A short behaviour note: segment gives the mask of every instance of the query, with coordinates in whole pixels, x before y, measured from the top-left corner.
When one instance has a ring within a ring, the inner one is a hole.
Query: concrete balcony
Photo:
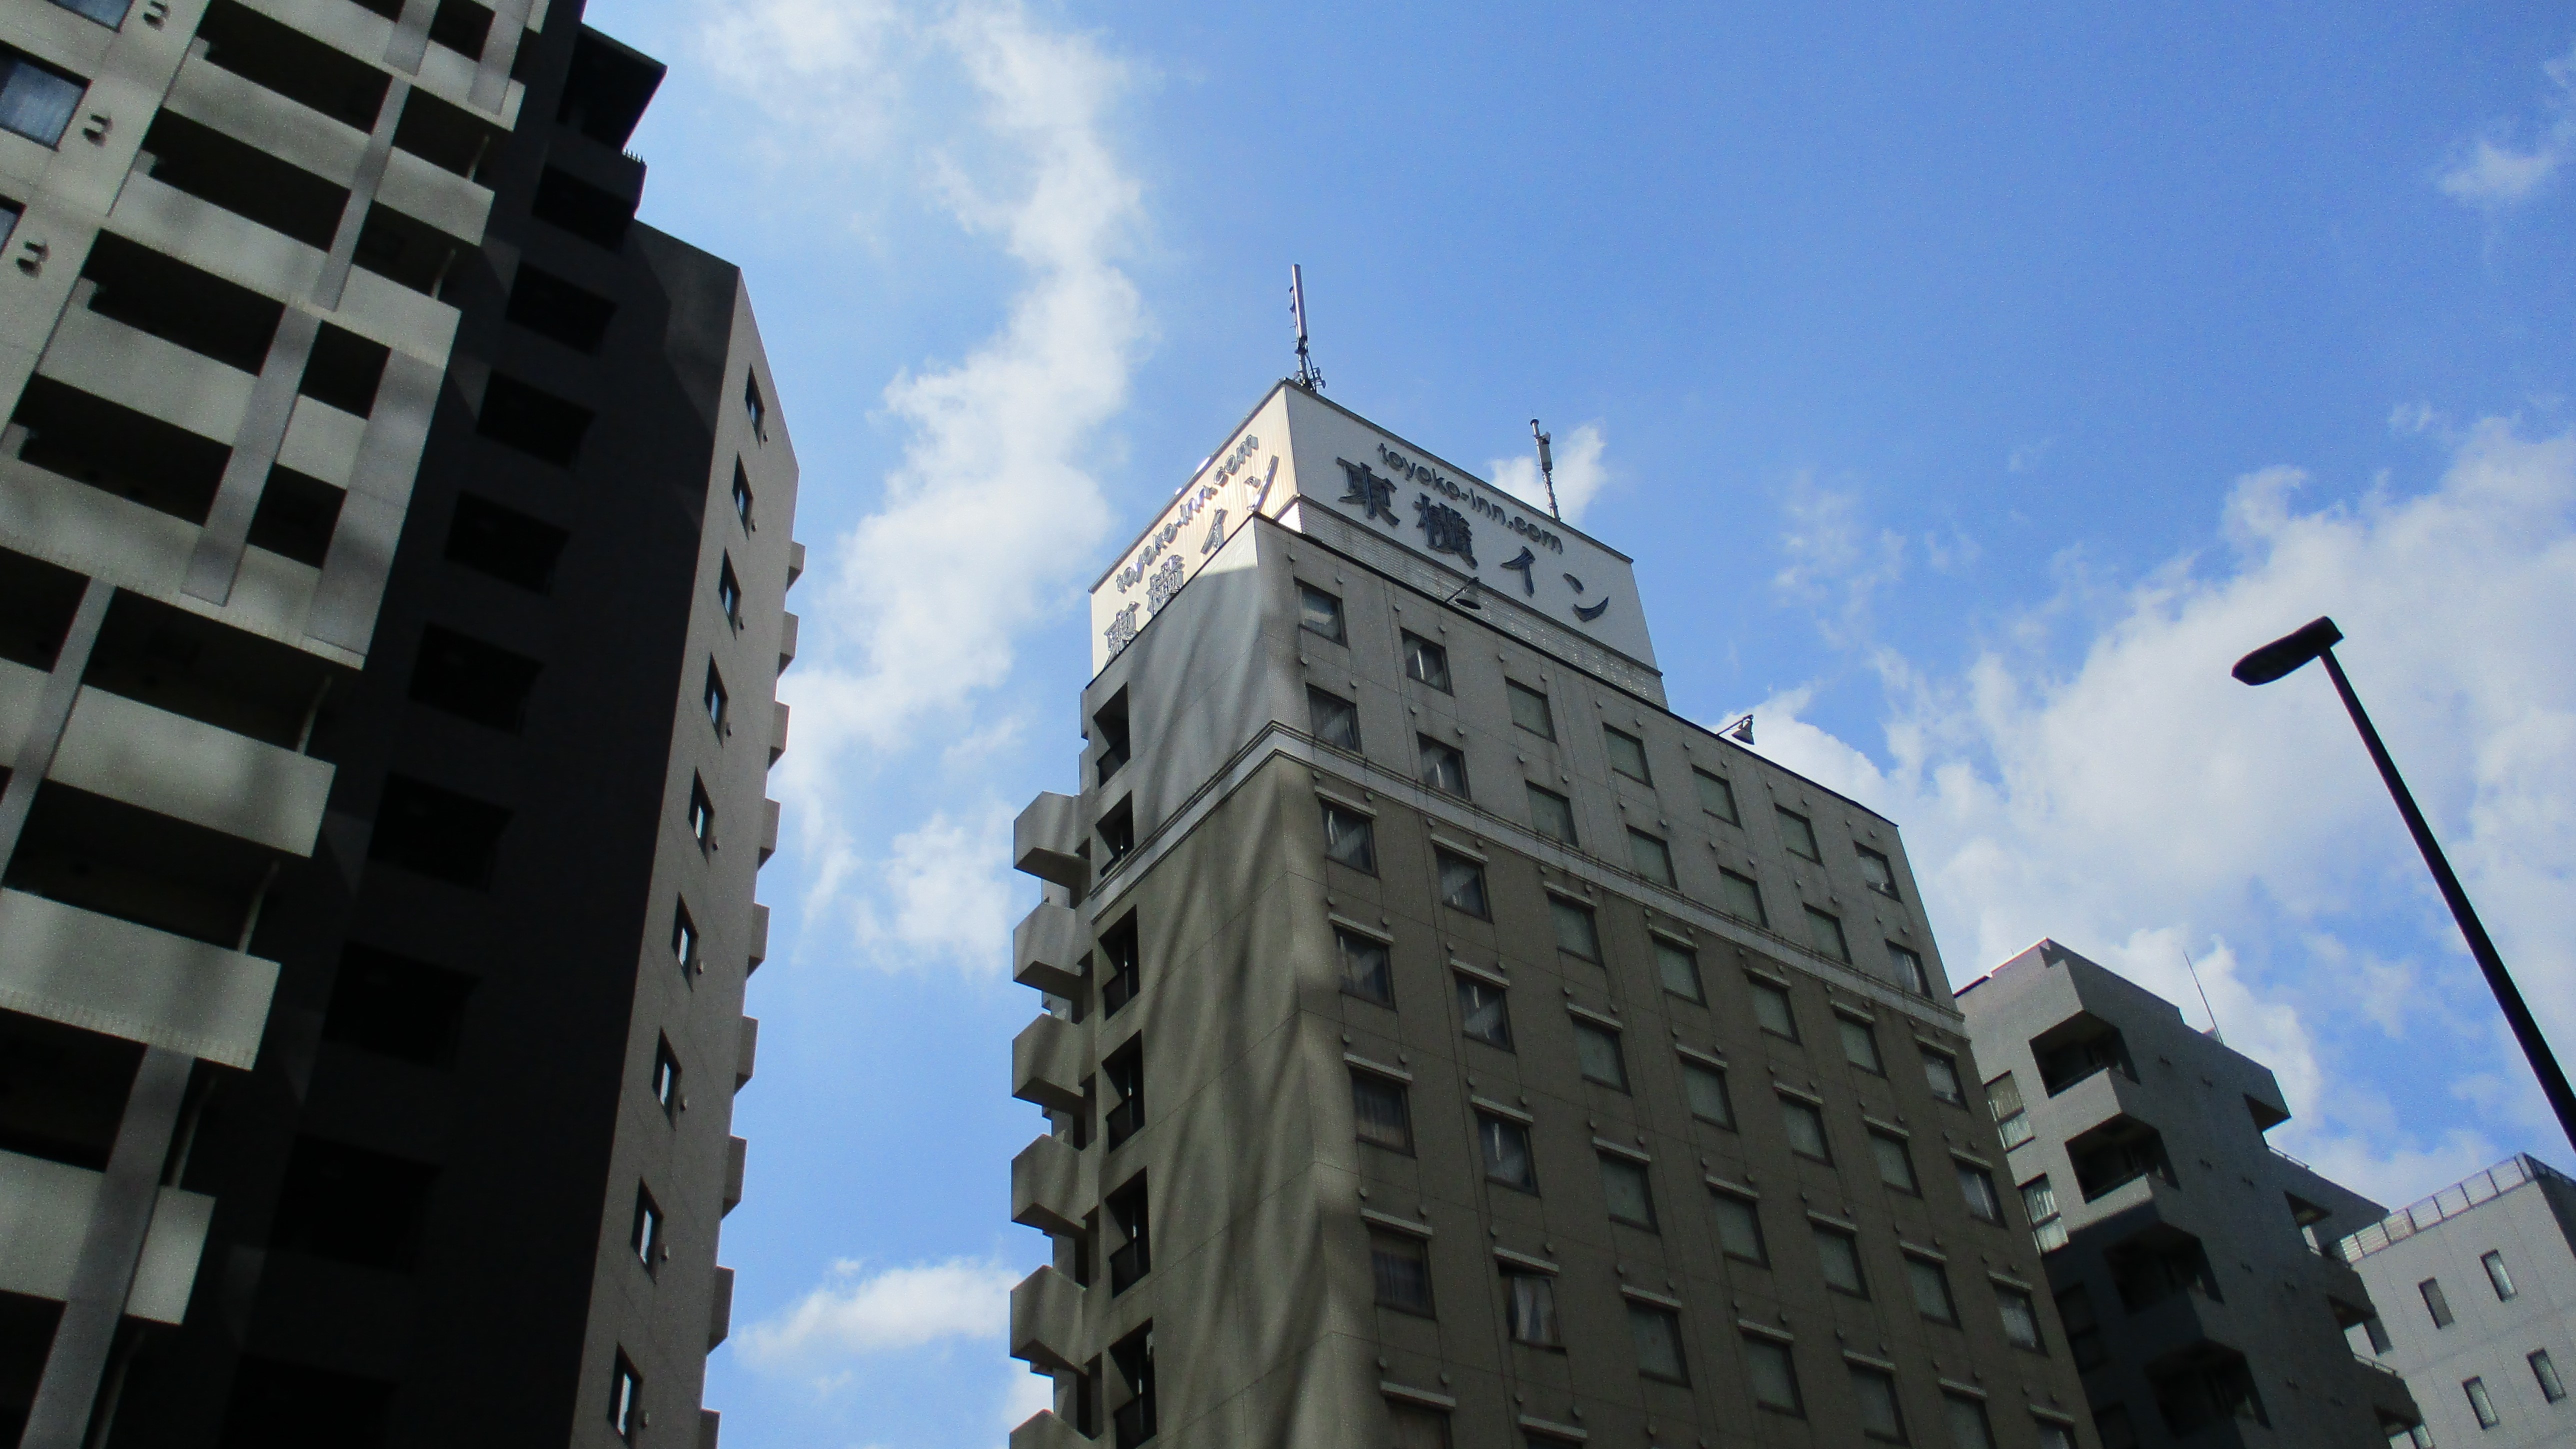
[[[1014,868],[1063,887],[1078,895],[1089,887],[1089,865],[1078,852],[1087,836],[1081,820],[1081,802],[1077,797],[1042,792],[1016,819],[1014,831]]]
[[[310,856],[335,772],[328,763],[94,688],[80,689],[48,774],[50,779],[299,856]]]
[[[0,760],[14,760],[22,747],[47,675],[38,669],[6,659],[0,659]]]
[[[0,1006],[248,1070],[255,1063],[279,969],[276,963],[18,891],[0,891]]]
[[[1084,1289],[1050,1265],[1037,1269],[1012,1289],[1010,1297],[1010,1355],[1045,1370],[1074,1370],[1080,1361],[1080,1322]]]
[[[0,1151],[0,1238],[11,1250],[0,1254],[0,1290],[59,1301],[67,1299],[72,1273],[87,1235],[103,1174],[74,1166]],[[214,1202],[213,1198],[164,1186],[160,1192],[124,1311],[131,1316],[174,1325],[184,1320]]]
[[[1081,1232],[1084,1219],[1096,1200],[1096,1186],[1081,1154],[1064,1139],[1051,1134],[1037,1137],[1012,1160],[1012,1221],[1053,1235]]]
[[[193,55],[181,64],[164,104],[170,110],[269,153],[342,188],[353,185],[370,140],[366,132],[306,106],[237,73]]]
[[[720,1265],[714,1269],[707,1348],[710,1353],[728,1339],[730,1330],[730,1318],[735,1282],[735,1269]]]
[[[747,1139],[737,1135],[728,1137],[726,1176],[721,1215],[728,1215],[742,1201],[747,1160]]]
[[[786,751],[789,737],[790,707],[783,702],[776,702],[774,707],[772,735],[768,756],[769,764],[774,766]]]
[[[354,475],[368,420],[303,395],[296,396],[287,430],[281,442],[278,463],[288,468],[346,490]]]
[[[467,244],[480,244],[493,199],[488,189],[401,148],[390,151],[376,199]]]
[[[781,819],[781,801],[766,798],[763,803],[764,814],[761,839],[757,855],[757,864],[764,865],[775,854],[778,843]]]
[[[759,1022],[757,1018],[741,1017],[738,1032],[735,1088],[737,1092],[753,1078],[755,1071]]]
[[[1014,930],[1015,982],[1060,998],[1077,1001],[1084,984],[1079,963],[1089,940],[1078,914],[1066,907],[1042,902],[1025,917]]]
[[[2377,1361],[2355,1354],[2353,1371],[2344,1386],[2358,1399],[2378,1413],[2385,1420],[2417,1425],[2423,1422],[2423,1415],[2405,1379],[2395,1371]]]
[[[1042,1410],[1012,1430],[1008,1442],[1008,1449],[1094,1449],[1096,1441],[1082,1437],[1075,1428],[1050,1410]]]
[[[227,446],[239,432],[254,381],[252,375],[185,347],[115,321],[82,305],[66,308],[38,368],[40,374]]]
[[[1050,1015],[1039,1015],[1013,1041],[1013,1096],[1051,1110],[1076,1111],[1084,1104],[1083,1079],[1090,1074],[1084,1051],[1083,1032],[1075,1025]]]
[[[791,612],[783,613],[777,665],[777,672],[783,674],[796,656],[799,628],[798,616]]]

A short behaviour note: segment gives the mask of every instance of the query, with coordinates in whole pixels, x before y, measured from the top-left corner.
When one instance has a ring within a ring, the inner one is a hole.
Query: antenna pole
[[[2219,1044],[2224,1045],[2224,1038],[2196,967],[2187,949],[2182,952],[2198,993],[2203,1001],[2205,1011],[2212,1023],[2210,1034]]]
[[[1530,423],[1537,447],[1552,518],[1561,522],[1562,518],[1552,480],[1552,434],[1540,430],[1540,420],[1533,418]]]
[[[1300,265],[1291,263],[1291,309],[1293,318],[1298,369],[1292,380],[1311,391],[1321,391],[1325,385],[1324,377],[1313,365],[1309,350],[1309,339],[1302,285],[1302,270]]]

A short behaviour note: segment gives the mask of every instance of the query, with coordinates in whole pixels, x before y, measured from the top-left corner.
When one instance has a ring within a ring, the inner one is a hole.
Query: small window
[[[1918,1311],[1925,1319],[1955,1326],[1959,1322],[1955,1303],[1943,1265],[1932,1260],[1908,1255],[1905,1260],[1909,1282]]]
[[[1849,963],[1851,959],[1840,920],[1833,915],[1809,905],[1805,910],[1810,932],[1811,943],[1819,953],[1838,961]]]
[[[2034,1418],[2034,1422],[2039,1449],[2078,1449],[2072,1431],[2067,1425],[2051,1420]]]
[[[1952,1105],[1965,1106],[1963,1089],[1954,1058],[1946,1054],[1926,1049],[1922,1054],[1927,1085],[1933,1097]]]
[[[1614,1220],[1632,1226],[1652,1230],[1657,1226],[1652,1200],[1649,1172],[1646,1165],[1625,1157],[1601,1152],[1598,1156],[1609,1217]]]
[[[1767,1251],[1755,1202],[1731,1193],[1712,1189],[1712,1200],[1717,1221],[1719,1246],[1726,1256],[1756,1265],[1768,1266]]]
[[[1998,1196],[1990,1173],[1982,1167],[1959,1160],[1955,1165],[1963,1196],[1971,1216],[1988,1223],[2000,1225],[2004,1221]]]
[[[752,432],[757,440],[766,442],[765,426],[767,407],[755,374],[747,373],[743,401]]]
[[[1769,1339],[1747,1335],[1743,1340],[1747,1375],[1755,1402],[1760,1408],[1803,1417],[1803,1405],[1791,1352],[1788,1345]]]
[[[1093,716],[1093,731],[1100,748],[1096,763],[1095,785],[1105,786],[1131,758],[1131,740],[1127,691],[1122,687]]]
[[[2109,1352],[2088,1292],[2080,1283],[2055,1295],[2061,1323],[2067,1333],[2070,1356],[2079,1370],[2088,1370],[2109,1362]]]
[[[556,567],[570,534],[516,510],[461,492],[457,498],[444,551],[447,560],[541,596],[550,593]]]
[[[1871,889],[1891,899],[1899,898],[1890,861],[1884,854],[1865,846],[1856,846],[1864,882]]]
[[[1812,861],[1821,862],[1821,853],[1810,822],[1807,817],[1784,807],[1776,807],[1785,846],[1793,854]]]
[[[737,459],[731,490],[731,500],[740,526],[747,533],[753,530],[755,497],[747,476],[747,472],[741,460]]]
[[[692,790],[688,813],[688,830],[703,850],[712,850],[715,846],[716,811],[702,780],[693,778]]]
[[[1863,1297],[1868,1296],[1856,1240],[1850,1233],[1815,1224],[1814,1233],[1822,1277],[1828,1287],[1846,1294]]]
[[[523,731],[529,699],[543,668],[537,660],[448,629],[433,625],[424,627],[409,683],[411,700],[496,730],[517,734]]]
[[[1358,713],[1352,702],[1310,686],[1308,696],[1311,731],[1321,743],[1354,753],[1361,751]]]
[[[612,1430],[621,1441],[632,1444],[636,1441],[644,1415],[641,1403],[642,1385],[640,1375],[621,1350],[615,1357],[609,1413]]]
[[[1587,1080],[1624,1092],[1629,1090],[1618,1032],[1579,1018],[1573,1022],[1580,1073]]]
[[[721,560],[717,589],[717,596],[721,611],[729,624],[738,632],[743,626],[741,608],[743,592],[728,556]]]
[[[1548,740],[1555,740],[1549,699],[1545,693],[1508,679],[1506,684],[1511,716],[1515,726]]]
[[[1433,789],[1460,799],[1469,798],[1465,758],[1459,750],[1425,736],[1418,736],[1421,782]]]
[[[460,1050],[467,1007],[477,982],[471,975],[350,941],[343,946],[322,1028],[323,1039],[435,1069],[454,1067]],[[103,1168],[104,1155],[99,1162],[85,1165]]]
[[[1700,803],[1706,811],[1731,824],[1740,824],[1740,817],[1731,781],[1706,771],[1694,769],[1693,773]]]
[[[1375,875],[1372,822],[1368,817],[1327,803],[1323,808],[1326,859],[1363,872]]]
[[[1449,1416],[1443,1411],[1425,1405],[1396,1401],[1389,1404],[1395,1430],[1394,1449],[1452,1449]]]
[[[2035,1244],[2043,1255],[2066,1246],[2069,1236],[2051,1179],[2044,1174],[2020,1186],[2027,1219],[2031,1222]],[[2374,1338],[2385,1336],[2375,1316],[2367,1321]]]
[[[1653,940],[1661,983],[1666,991],[1697,1003],[1706,1004],[1705,992],[1695,952],[1690,948],[1656,935]]]
[[[704,702],[711,725],[720,736],[726,732],[729,698],[716,665],[711,659],[707,666],[705,677]]]
[[[702,969],[699,933],[684,902],[675,907],[671,946],[676,962],[686,974],[693,974]]]
[[[1369,1235],[1372,1268],[1378,1306],[1428,1317],[1434,1314],[1427,1242],[1419,1236],[1373,1227]]]
[[[1678,1315],[1666,1308],[1630,1300],[1627,1306],[1641,1375],[1666,1382],[1685,1385],[1688,1381]]]
[[[1873,1026],[1868,1022],[1837,1014],[1836,1020],[1841,1041],[1847,1060],[1851,1065],[1874,1075],[1884,1075],[1884,1066],[1876,1041]]]
[[[648,1191],[639,1185],[636,1196],[630,1246],[649,1275],[657,1273],[659,1263],[666,1254],[663,1239],[663,1216]]]
[[[1440,898],[1444,904],[1467,914],[1481,918],[1491,918],[1483,867],[1472,859],[1438,850],[1436,857]]]
[[[2020,1348],[2044,1353],[2039,1324],[2031,1294],[1997,1284],[1996,1290],[1999,1312],[2007,1341]]]
[[[2542,1348],[2527,1355],[2527,1360],[2546,1401],[2552,1403],[2562,1402],[2568,1395],[2548,1351]]]
[[[1650,881],[1669,888],[1678,885],[1667,841],[1631,827],[1628,833],[1634,872]]]
[[[658,1042],[651,1080],[651,1088],[655,1101],[666,1117],[675,1120],[682,1107],[681,1083],[682,1071],[670,1044],[666,1037]]]
[[[1100,983],[1100,994],[1104,1015],[1113,1016],[1141,990],[1140,934],[1135,913],[1131,912],[1098,938],[1106,978]]]
[[[2429,1278],[2418,1283],[2419,1293],[2435,1326],[2439,1328],[2449,1328],[2456,1320],[2448,1303],[2446,1294],[2436,1279]]]
[[[1524,1191],[1536,1192],[1530,1134],[1526,1125],[1503,1117],[1479,1113],[1478,1134],[1484,1170],[1488,1180]]]
[[[2500,1416],[2481,1377],[2472,1377],[2463,1381],[2461,1386],[2469,1402],[2479,1427],[2484,1430],[2496,1427],[2500,1424]]]
[[[2036,1134],[2014,1074],[2007,1072],[1985,1084],[1990,1110],[1997,1123],[2002,1145],[2009,1151],[2033,1140]]]
[[[1528,784],[1527,791],[1534,828],[1541,834],[1569,845],[1577,844],[1575,821],[1569,800],[1564,796],[1545,789],[1535,784]]]
[[[1142,1038],[1134,1037],[1101,1064],[1101,1076],[1108,1090],[1109,1110],[1104,1114],[1103,1135],[1106,1147],[1114,1149],[1122,1145],[1145,1126],[1147,1106],[1145,1061]]]
[[[1503,1270],[1509,1328],[1514,1341],[1538,1347],[1561,1347],[1563,1343],[1553,1292],[1553,1277],[1545,1273],[1507,1268]]]
[[[1461,974],[1454,978],[1463,1034],[1469,1038],[1509,1051],[1513,1046],[1504,988],[1480,979]]]
[[[1888,1133],[1873,1131],[1869,1135],[1873,1155],[1883,1184],[1898,1191],[1910,1194],[1919,1194],[1919,1183],[1911,1163],[1910,1150],[1905,1140]]]
[[[17,202],[4,198],[0,198],[0,243],[4,243],[14,232],[14,228],[23,213],[23,209]]]
[[[2480,1260],[2491,1286],[2499,1301],[2509,1301],[2517,1295],[2514,1285],[2499,1251],[2490,1251],[2482,1255]]]
[[[1346,643],[1347,639],[1342,602],[1339,597],[1301,582],[1299,588],[1301,628],[1336,643]]]
[[[1767,927],[1767,914],[1764,909],[1758,884],[1750,878],[1721,868],[1719,906],[1726,914],[1760,927]]]
[[[1867,1438],[1883,1442],[1905,1443],[1906,1437],[1893,1376],[1884,1371],[1850,1363],[1852,1391],[1858,1419]]]
[[[1782,1109],[1785,1134],[1792,1151],[1815,1160],[1831,1162],[1831,1153],[1821,1113],[1814,1105],[1799,1099],[1781,1097],[1780,1104]]]
[[[1929,979],[1920,956],[1910,949],[1893,942],[1886,942],[1886,946],[1892,972],[1898,984],[1907,991],[1916,995],[1927,996],[1932,994]]]
[[[1735,1120],[1725,1074],[1721,1070],[1685,1059],[1681,1068],[1687,1101],[1693,1116],[1733,1130]]]
[[[1402,646],[1406,673],[1409,678],[1442,692],[1451,692],[1452,687],[1445,648],[1441,645],[1405,630],[1402,634]]]
[[[1985,1405],[1979,1400],[1956,1394],[1944,1394],[1945,1412],[1956,1449],[1997,1449]]]
[[[1562,953],[1596,965],[1601,964],[1602,956],[1594,913],[1589,907],[1562,897],[1550,895],[1549,901],[1557,946]]]
[[[1335,934],[1344,992],[1381,1005],[1393,1006],[1389,947],[1383,942],[1336,927]]]
[[[130,5],[130,0],[55,0],[67,8],[113,30],[120,28]]]
[[[1800,1040],[1789,995],[1785,987],[1761,979],[1751,979],[1749,983],[1755,1021],[1762,1030],[1793,1041]]]
[[[1605,746],[1610,767],[1615,772],[1642,783],[1652,783],[1642,742],[1636,737],[1605,725],[1604,730]]]
[[[88,86],[84,79],[12,49],[0,46],[0,126],[47,147],[57,146],[75,113]]]

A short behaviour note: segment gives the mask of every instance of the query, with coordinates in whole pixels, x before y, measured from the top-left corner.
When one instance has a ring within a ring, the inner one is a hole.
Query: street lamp
[[[2381,775],[2571,1144],[2576,1144],[2576,1096],[2506,968],[2331,650],[2343,637],[2330,618],[2320,617],[2298,630],[2246,654],[2233,668],[2233,677],[2248,685],[2264,685],[2295,671],[2312,659],[2321,660]]]

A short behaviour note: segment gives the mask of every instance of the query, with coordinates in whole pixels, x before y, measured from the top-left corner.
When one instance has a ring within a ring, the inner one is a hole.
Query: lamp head
[[[2322,654],[2343,637],[2329,617],[2320,617],[2296,631],[2249,652],[2232,668],[2233,677],[2249,686],[2266,684],[2295,671]]]

